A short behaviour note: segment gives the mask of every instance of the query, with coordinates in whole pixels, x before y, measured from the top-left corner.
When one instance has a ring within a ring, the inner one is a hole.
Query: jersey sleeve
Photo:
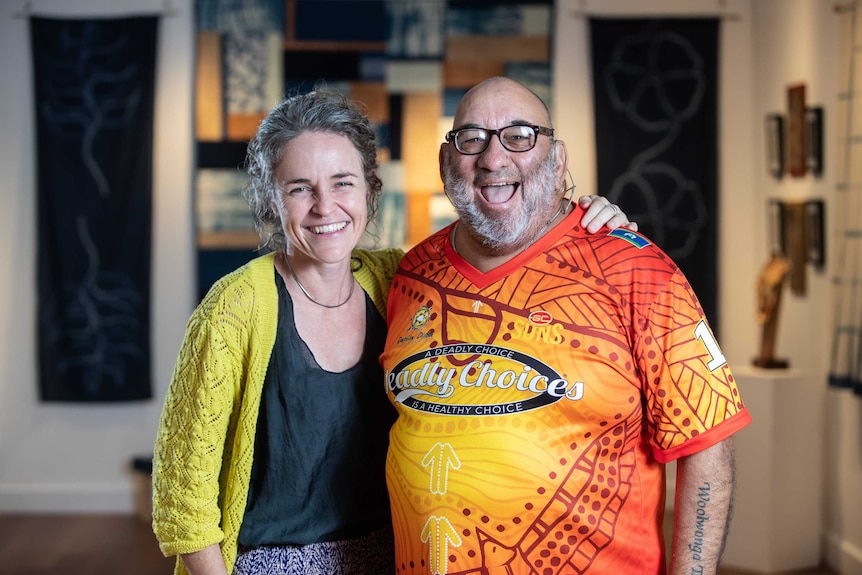
[[[657,461],[667,462],[702,450],[728,437],[749,423],[750,416],[741,399],[736,383],[721,349],[709,325],[697,298],[681,271],[676,270],[656,296],[646,311],[635,342],[637,359],[641,370],[647,417],[651,431],[650,439]]]

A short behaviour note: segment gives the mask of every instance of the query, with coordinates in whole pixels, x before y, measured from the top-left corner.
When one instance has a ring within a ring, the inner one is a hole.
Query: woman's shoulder
[[[371,250],[360,248],[353,250],[353,256],[358,259],[364,266],[368,266],[372,268],[377,272],[389,276],[393,275],[404,256],[404,251],[397,248],[387,248]]]
[[[370,296],[381,315],[385,318],[386,314],[386,304],[391,282],[404,254],[402,250],[395,248],[373,250],[359,249],[353,250],[353,256],[359,263],[358,267],[354,264],[354,274],[365,292]]]
[[[258,302],[262,299],[266,302],[270,299],[277,301],[277,295],[274,279],[274,253],[269,253],[254,258],[235,270],[223,276],[212,285],[201,302],[200,308],[222,307],[229,304],[233,306],[243,307]]]

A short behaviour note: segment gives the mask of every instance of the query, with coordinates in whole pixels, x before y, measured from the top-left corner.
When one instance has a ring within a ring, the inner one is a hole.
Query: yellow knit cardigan
[[[278,299],[274,275],[274,253],[257,258],[216,282],[190,318],[163,409],[155,443],[153,466],[153,528],[164,555],[177,555],[199,551],[220,542],[222,556],[230,574],[236,557],[238,535],[245,510],[254,451],[255,433],[263,384],[276,336]],[[404,252],[396,249],[369,251],[356,249],[353,255],[363,263],[354,276],[385,318],[389,285]],[[175,575],[186,575],[187,571],[178,555]]]

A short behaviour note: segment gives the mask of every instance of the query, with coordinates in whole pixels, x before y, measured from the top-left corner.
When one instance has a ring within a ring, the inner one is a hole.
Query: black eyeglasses
[[[453,141],[456,149],[464,155],[474,155],[482,153],[487,149],[492,135],[496,134],[502,146],[506,149],[513,152],[525,152],[534,148],[539,134],[550,137],[554,136],[554,130],[546,127],[531,125],[513,125],[496,130],[480,128],[464,128],[448,132],[445,137],[447,142]]]

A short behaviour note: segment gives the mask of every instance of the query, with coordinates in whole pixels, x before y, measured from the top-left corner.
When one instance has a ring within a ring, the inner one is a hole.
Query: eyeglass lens
[[[498,131],[479,128],[467,128],[459,130],[455,133],[455,140],[456,148],[461,152],[467,154],[477,154],[482,152],[487,148],[492,134],[496,133],[501,143],[507,150],[517,152],[527,151],[533,148],[536,142],[536,132],[531,126],[521,125],[512,125]]]

